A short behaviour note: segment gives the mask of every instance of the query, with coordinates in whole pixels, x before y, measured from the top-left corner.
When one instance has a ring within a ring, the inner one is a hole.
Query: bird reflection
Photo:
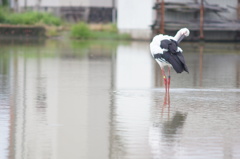
[[[178,130],[182,129],[183,126],[185,122],[187,116],[186,113],[182,113],[178,111],[177,111],[172,118],[172,119],[163,123],[162,131],[164,135],[167,139],[169,136],[169,135],[173,135],[178,134]]]
[[[169,91],[167,92],[165,92],[163,103],[161,115],[162,118],[164,116],[164,112],[165,112],[167,108],[168,120],[170,117],[170,96]]]
[[[175,152],[176,145],[178,145],[180,137],[181,136],[185,121],[186,121],[187,113],[182,113],[184,112],[177,111],[173,113],[173,110],[170,110],[170,97],[169,93],[166,92],[163,99],[163,103],[162,104],[158,103],[153,111],[154,114],[153,119],[152,126],[149,130],[149,143],[150,145],[153,158],[164,158],[174,154]],[[174,114],[171,116],[169,115]]]

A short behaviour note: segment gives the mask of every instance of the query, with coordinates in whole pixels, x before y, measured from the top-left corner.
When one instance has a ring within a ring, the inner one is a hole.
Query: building
[[[80,20],[97,23],[100,22],[115,22],[116,18],[116,0],[50,0],[52,1],[46,0],[20,0],[16,1],[14,0],[10,0],[10,4],[12,8],[14,8],[19,11],[27,9],[34,10],[46,11],[51,12],[69,21],[71,21],[75,22]]]
[[[118,3],[118,19],[117,23],[119,31],[122,33],[127,33],[131,34],[132,38],[137,39],[149,39],[151,36],[151,31],[152,33],[150,26],[153,22],[154,20],[153,9],[152,9],[154,2],[153,0],[130,0],[132,1],[124,0],[119,0]]]
[[[175,0],[164,0],[164,7],[162,7],[162,0],[140,0],[142,1],[133,0],[130,2],[126,0],[118,1],[118,27],[121,33],[130,33],[134,39],[151,39],[153,30],[153,35],[160,33],[165,33],[170,35],[174,35],[176,31],[183,27],[189,28],[192,33],[188,40],[198,40],[201,38],[207,40],[235,40],[235,41],[240,39],[240,27],[239,29],[240,21],[240,0],[232,0],[226,1],[222,0],[218,1],[210,0],[205,0],[204,2],[201,0],[184,0],[180,2]]]
[[[31,9],[51,12],[71,22],[84,21],[91,23],[107,23],[112,22],[117,24],[120,33],[127,33],[131,35],[133,39],[138,39],[149,40],[154,35],[160,33],[165,33],[171,35],[175,35],[176,31],[183,27],[189,28],[191,32],[191,36],[187,40],[197,40],[201,39],[218,41],[221,40],[236,41],[240,40],[240,0],[220,0],[216,2],[215,0],[183,0],[180,2],[176,0],[130,0],[132,1],[124,0],[54,0],[50,1],[46,0],[11,0],[11,6],[17,10]]]

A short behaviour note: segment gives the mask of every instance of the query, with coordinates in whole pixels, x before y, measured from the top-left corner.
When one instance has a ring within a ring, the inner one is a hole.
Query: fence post
[[[204,39],[204,31],[203,33],[204,27],[204,7],[203,0],[201,0],[200,13],[200,36],[199,37],[200,39]]]
[[[164,23],[165,11],[164,0],[162,0],[161,3],[161,13],[160,11],[161,16],[160,27],[160,33],[163,34],[164,34]]]

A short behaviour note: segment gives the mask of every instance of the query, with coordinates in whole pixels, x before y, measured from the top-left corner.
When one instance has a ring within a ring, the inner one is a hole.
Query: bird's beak
[[[183,33],[178,40],[177,42],[178,44],[186,37]]]

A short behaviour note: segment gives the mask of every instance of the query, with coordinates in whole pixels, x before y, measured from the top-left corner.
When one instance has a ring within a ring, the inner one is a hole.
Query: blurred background
[[[186,159],[213,158],[236,159],[240,158],[240,140],[239,136],[240,128],[240,87],[239,0],[218,1],[210,0],[181,0],[183,1],[165,0],[154,1],[148,0],[46,0],[0,0],[0,149],[0,159],[106,159],[142,159]],[[166,99],[161,71],[159,66],[150,54],[149,45],[152,37],[157,34],[162,33],[174,36],[177,31],[183,27],[189,28],[191,35],[180,43],[190,73],[177,74],[172,70],[171,79],[170,98]]]
[[[157,0],[143,1],[133,0],[130,2],[126,0],[65,0],[54,0],[50,1],[46,0],[1,0],[0,3],[3,7],[1,10],[0,19],[0,23],[13,24],[34,24],[34,23],[38,24],[42,23],[47,24],[61,25],[67,27],[66,23],[77,23],[80,21],[90,24],[105,24],[109,23],[114,24],[120,33],[127,33],[134,39],[141,39],[150,40],[153,35],[159,33],[165,33],[170,35],[174,34],[179,28],[186,27],[191,30],[191,34],[188,40],[197,40],[201,39],[219,41],[238,41],[240,38],[239,28],[240,20],[240,4],[239,0],[231,0],[227,1],[223,0],[216,1],[212,0],[182,0],[181,2],[172,0]],[[46,12],[58,17],[65,23],[55,22],[58,20],[43,18],[43,20],[38,23],[36,19],[32,18],[32,22],[25,22],[30,20],[32,15],[28,15],[27,18],[20,20],[14,20],[21,18],[8,14],[8,17],[5,17],[4,12],[8,12],[5,10],[10,10],[15,13],[19,13],[35,11],[40,12]],[[104,30],[103,28],[94,26],[92,29]]]

